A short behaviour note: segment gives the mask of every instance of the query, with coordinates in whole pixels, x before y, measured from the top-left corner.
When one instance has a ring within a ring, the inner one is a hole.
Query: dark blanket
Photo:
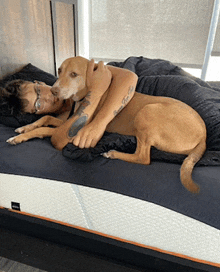
[[[167,61],[158,59],[149,59],[142,57],[131,57],[123,62],[113,62],[108,64],[115,66],[128,69],[136,73],[139,78],[136,90],[138,92],[158,96],[165,96],[175,98],[184,102],[196,110],[204,120],[207,128],[207,150],[203,158],[198,164],[201,165],[220,165],[220,90],[216,86],[211,88],[211,85],[187,73],[179,67]],[[93,159],[106,151],[113,149],[120,151],[131,153],[135,151],[136,143],[135,137],[127,136],[123,136],[115,134],[105,134],[96,147],[85,150],[80,150],[69,143],[63,150],[63,155],[71,159],[78,159],[84,161],[88,161]],[[152,147],[152,160],[158,160],[176,163],[181,163],[186,156],[162,152]]]

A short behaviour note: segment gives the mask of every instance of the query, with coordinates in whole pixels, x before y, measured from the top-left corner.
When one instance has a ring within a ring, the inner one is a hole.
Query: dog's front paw
[[[110,151],[103,153],[102,152],[102,156],[106,158],[113,159],[115,158],[114,153],[117,151],[113,150],[110,150]]]
[[[33,130],[37,127],[32,124],[29,125],[23,126],[16,129],[15,132],[20,134],[28,132]]]
[[[19,134],[18,136],[16,136],[12,137],[5,141],[8,143],[12,145],[16,145],[24,141],[25,140],[21,137],[20,136]]]
[[[21,128],[17,128],[15,131],[15,132],[20,134],[25,132],[25,128],[23,127],[19,127]]]

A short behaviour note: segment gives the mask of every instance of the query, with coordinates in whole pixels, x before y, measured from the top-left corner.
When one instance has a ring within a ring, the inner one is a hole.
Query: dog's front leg
[[[20,143],[25,142],[31,139],[36,138],[40,138],[51,137],[53,135],[55,128],[43,127],[39,128],[37,128],[31,131],[24,133],[20,134],[20,135],[9,138],[6,142],[7,142],[12,145],[15,145]]]
[[[63,121],[57,118],[53,117],[49,115],[45,115],[47,116],[44,116],[38,120],[34,122],[31,124],[21,127],[17,128],[15,131],[15,132],[20,133],[25,133],[33,130],[37,128],[51,126],[57,127],[64,123],[63,122]]]

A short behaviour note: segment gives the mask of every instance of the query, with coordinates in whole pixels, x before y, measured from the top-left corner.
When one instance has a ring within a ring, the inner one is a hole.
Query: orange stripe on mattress
[[[185,259],[199,263],[200,263],[213,266],[218,267],[220,268],[220,263],[215,263],[195,258],[185,255],[169,251],[164,250],[159,248],[150,246],[143,244],[135,242],[120,238],[120,237],[110,235],[96,231],[92,230],[82,227],[70,224],[60,221],[48,218],[41,216],[28,213],[5,208],[0,206],[0,209],[5,209],[11,212],[12,212],[27,216],[41,219],[47,221],[70,227],[87,232],[101,236],[119,241],[124,243],[128,243],[136,246],[152,250],[162,253]]]

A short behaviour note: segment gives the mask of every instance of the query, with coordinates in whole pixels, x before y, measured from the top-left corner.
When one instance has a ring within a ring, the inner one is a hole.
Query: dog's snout
[[[51,91],[54,96],[58,96],[59,92],[59,88],[57,87],[53,87],[52,86]]]

